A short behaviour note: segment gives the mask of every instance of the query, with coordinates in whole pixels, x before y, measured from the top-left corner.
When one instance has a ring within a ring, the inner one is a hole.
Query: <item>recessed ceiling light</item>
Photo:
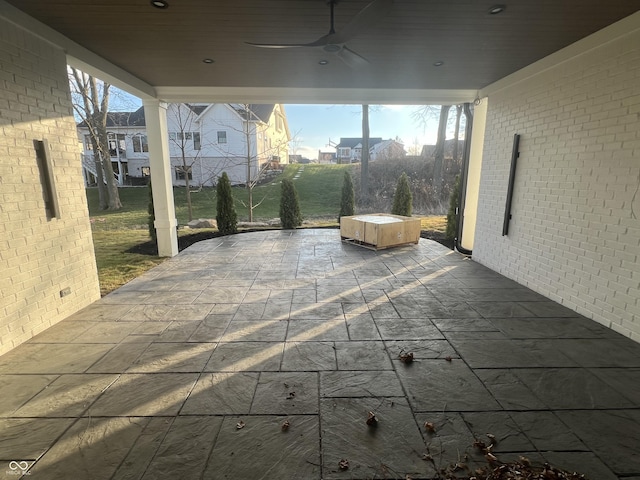
[[[321,65],[327,65],[329,62],[326,60],[320,60],[318,63]]]
[[[208,64],[212,64],[216,61],[210,58],[204,58],[202,61],[203,63]]]
[[[491,7],[488,11],[489,14],[494,15],[501,13],[506,9],[506,6],[504,5],[499,4]]]
[[[168,7],[169,5],[167,1],[165,0],[151,0],[150,2],[152,6],[153,6],[160,9],[164,9]]]
[[[434,66],[438,67],[443,65],[445,63],[442,61],[436,61],[438,62],[434,62],[433,65]]]

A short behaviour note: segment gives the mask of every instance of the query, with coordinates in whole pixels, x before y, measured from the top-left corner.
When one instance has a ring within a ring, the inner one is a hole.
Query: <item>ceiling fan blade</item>
[[[357,68],[369,65],[369,61],[354,51],[343,45],[342,49],[335,53],[344,63],[353,68]]]
[[[281,49],[288,48],[311,47],[321,47],[333,42],[329,39],[334,35],[328,34],[321,37],[317,40],[313,42],[301,44],[263,44],[248,42],[244,42],[247,44],[256,47],[262,48]]]
[[[338,44],[344,43],[359,34],[361,30],[386,17],[394,0],[373,0],[361,10],[350,20],[348,24],[341,28],[341,31],[335,35],[334,42]]]

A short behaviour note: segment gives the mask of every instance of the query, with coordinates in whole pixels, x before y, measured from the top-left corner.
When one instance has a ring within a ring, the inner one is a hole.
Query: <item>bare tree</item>
[[[185,112],[183,108],[190,108],[185,104],[170,104],[170,113],[177,128],[177,132],[170,132],[169,139],[179,152],[179,158],[181,163],[177,168],[184,178],[185,184],[188,215],[189,221],[193,220],[192,201],[191,196],[190,183],[193,167],[199,156],[201,145],[200,130],[194,128],[194,116],[192,111]],[[196,151],[195,155],[190,153]]]
[[[363,104],[362,107],[362,141],[361,164],[361,199],[363,204],[367,205],[369,201],[369,139],[370,135],[369,116],[369,105]]]
[[[122,208],[118,190],[118,185],[115,178],[110,156],[106,123],[107,119],[110,90],[111,85],[105,82],[99,81],[93,77],[70,66],[70,84],[73,100],[73,106],[76,113],[82,120],[88,128],[94,153],[99,191],[99,203],[101,209],[117,210]]]
[[[458,164],[458,156],[459,148],[458,144],[459,140],[460,127],[462,114],[462,104],[458,104],[460,105],[456,105],[456,112],[454,132],[453,160],[454,163]]]
[[[442,173],[445,149],[446,133],[448,119],[448,115],[451,105],[442,105],[440,112],[439,122],[436,145],[434,152],[434,163],[432,184],[436,193],[439,194],[441,189],[442,179]]]

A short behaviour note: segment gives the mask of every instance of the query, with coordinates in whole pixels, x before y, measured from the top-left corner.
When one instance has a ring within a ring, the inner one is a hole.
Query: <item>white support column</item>
[[[167,104],[156,100],[143,100],[149,151],[150,169],[153,192],[153,197],[158,248],[159,256],[166,257],[176,256],[178,252],[177,233],[177,221],[175,217],[175,211],[172,182],[172,174],[169,149],[166,114]]]
[[[460,245],[464,248],[469,250],[473,250],[476,225],[483,151],[488,102],[488,98],[483,98],[480,104],[474,107],[473,120],[473,125],[471,138],[470,155],[467,176],[467,184],[465,200],[464,217],[464,227],[460,241]]]

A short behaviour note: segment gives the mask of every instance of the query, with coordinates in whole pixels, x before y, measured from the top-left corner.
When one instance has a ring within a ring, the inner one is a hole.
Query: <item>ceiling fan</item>
[[[346,46],[346,42],[356,37],[363,28],[380,18],[383,18],[388,8],[394,0],[374,0],[368,4],[353,17],[340,33],[336,33],[334,26],[334,8],[339,0],[327,0],[330,7],[330,28],[329,33],[310,43],[288,44],[264,44],[245,42],[249,45],[262,48],[268,48],[277,49],[306,47],[313,48],[320,48],[324,51],[335,55],[348,65],[352,67],[360,67],[369,64],[368,60]]]

